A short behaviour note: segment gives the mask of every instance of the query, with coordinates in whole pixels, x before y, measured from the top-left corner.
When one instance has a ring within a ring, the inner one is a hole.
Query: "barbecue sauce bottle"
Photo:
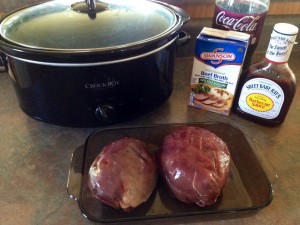
[[[288,60],[297,36],[298,28],[292,24],[282,23],[278,23],[274,27],[265,57],[262,61],[252,65],[242,74],[237,94],[234,112],[244,118],[263,125],[270,126],[276,126],[281,124],[285,119],[296,92],[296,78],[292,71],[288,65]]]

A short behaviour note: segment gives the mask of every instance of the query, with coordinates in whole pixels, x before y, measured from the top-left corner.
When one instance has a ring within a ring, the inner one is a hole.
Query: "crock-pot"
[[[97,126],[125,121],[144,114],[163,104],[171,94],[173,86],[174,57],[178,41],[183,41],[179,36],[184,23],[188,21],[189,17],[183,10],[162,2],[147,0],[115,0],[93,1],[56,0],[20,9],[5,16],[2,20],[0,26],[0,51],[6,56],[1,58],[4,62],[13,83],[20,107],[25,113],[34,118],[49,123],[65,126]]]

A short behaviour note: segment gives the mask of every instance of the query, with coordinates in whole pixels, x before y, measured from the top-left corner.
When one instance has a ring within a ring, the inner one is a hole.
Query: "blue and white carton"
[[[229,115],[231,110],[236,89],[242,69],[245,56],[247,51],[250,35],[245,33],[233,31],[227,31],[205,27],[198,36],[196,40],[195,52],[191,80],[191,88],[189,105],[195,107],[226,115]]]

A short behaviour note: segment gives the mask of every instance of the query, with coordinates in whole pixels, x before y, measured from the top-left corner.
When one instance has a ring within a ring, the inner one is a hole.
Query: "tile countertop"
[[[8,74],[0,74],[0,178],[0,190],[1,194],[0,203],[1,212],[0,224],[11,225],[72,225],[95,224],[83,217],[76,202],[68,197],[66,187],[71,155],[76,148],[83,144],[89,134],[93,131],[101,128],[71,128],[52,125],[37,121],[25,115],[20,109]],[[275,196],[271,204],[255,214],[242,216],[233,213],[203,217],[203,216],[146,221],[142,224],[213,224],[217,225],[256,224],[285,224],[290,225],[299,224],[300,218],[300,181],[299,177],[300,165],[300,119],[299,115],[300,107],[300,88],[298,87],[297,93],[286,120],[280,127],[270,128],[261,126],[242,119],[233,114],[228,117],[187,106],[189,91],[189,85],[192,66],[192,56],[185,56],[176,58],[174,85],[174,90],[169,100],[159,108],[139,118],[109,127],[121,127],[152,124],[221,121],[234,125],[247,135],[255,139],[260,147],[257,153],[261,161],[273,178],[278,175],[274,186]],[[299,61],[300,57],[300,51],[296,48],[293,52],[289,62],[291,67],[296,75],[300,75]],[[263,57],[263,52],[254,56],[258,58]],[[200,20],[201,26],[207,22]],[[130,224],[139,224],[142,222],[131,222]]]

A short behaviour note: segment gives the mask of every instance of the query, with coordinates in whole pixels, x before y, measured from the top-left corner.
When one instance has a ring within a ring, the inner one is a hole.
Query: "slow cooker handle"
[[[179,36],[178,34],[178,39],[176,41],[176,45],[179,47],[188,43],[189,42],[191,37],[190,34],[184,31],[180,31]]]

